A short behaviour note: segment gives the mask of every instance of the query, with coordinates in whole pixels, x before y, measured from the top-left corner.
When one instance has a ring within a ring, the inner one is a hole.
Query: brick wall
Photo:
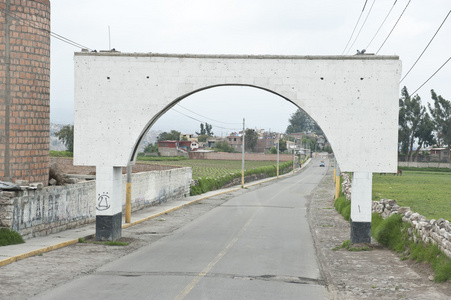
[[[0,0],[0,58],[1,62],[0,67],[0,180],[13,181],[20,179],[47,184],[48,180],[49,149],[50,83],[50,2],[46,0]]]
[[[189,152],[189,159],[195,159],[218,160],[242,160],[242,153],[211,152]],[[245,160],[250,161],[277,161],[277,154],[253,153],[245,153]],[[293,158],[293,154],[279,154],[279,161],[291,161]]]

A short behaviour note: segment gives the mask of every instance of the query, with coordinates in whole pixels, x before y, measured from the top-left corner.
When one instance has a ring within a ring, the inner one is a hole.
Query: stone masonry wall
[[[435,219],[429,220],[425,217],[417,213],[412,212],[409,207],[400,207],[395,200],[389,199],[382,199],[379,201],[373,201],[372,206],[372,212],[377,213],[384,218],[386,218],[394,214],[398,214],[402,215],[402,220],[409,223],[412,226],[409,229],[409,235],[413,238],[415,242],[419,242],[416,234],[417,232],[422,242],[426,244],[431,243],[437,244],[440,250],[444,252],[447,256],[451,258],[451,226],[449,221],[443,219],[433,220]],[[342,185],[342,190],[349,201],[351,198],[351,181],[348,174],[344,173],[342,175],[343,180]]]
[[[49,158],[50,78],[50,0],[0,0],[0,147],[0,180],[13,182],[18,179],[33,182],[41,182],[47,185],[49,172],[48,166]]]
[[[75,227],[95,221],[96,209],[96,191],[95,180],[62,186],[50,186],[39,189],[32,189],[28,186],[22,191],[0,191],[0,226],[10,228],[18,232],[25,238],[44,235]],[[157,171],[133,174],[132,179],[132,212],[142,208],[155,205],[188,195],[192,176],[191,168],[177,168],[177,169]],[[124,174],[123,179],[123,205],[125,205],[125,186],[126,178]]]
[[[394,214],[398,214],[402,215],[402,221],[410,223],[409,234],[414,240],[415,242],[419,242],[415,233],[418,233],[421,241],[425,244],[432,243],[437,244],[440,250],[444,252],[447,256],[451,258],[451,226],[449,221],[443,219],[433,220],[435,219],[429,220],[425,217],[417,213],[412,212],[409,207],[400,207],[395,200],[389,199],[382,199],[379,201],[373,201],[372,210],[378,213],[384,218],[388,217]]]

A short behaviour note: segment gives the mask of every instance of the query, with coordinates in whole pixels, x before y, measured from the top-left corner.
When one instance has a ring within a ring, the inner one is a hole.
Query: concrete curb
[[[80,238],[88,239],[93,237],[93,234],[89,234],[89,235],[75,239],[73,239],[55,244],[50,246],[45,247],[30,251],[23,254],[18,255],[7,258],[0,261],[0,267],[30,257],[44,253],[78,243]],[[241,190],[243,188],[239,187],[237,188],[232,188],[216,193],[193,200],[187,203],[182,204],[154,214],[149,216],[130,223],[123,224],[121,229],[124,229],[141,223],[148,220],[152,219],[170,212],[175,211],[184,207],[209,198],[212,197],[232,192]],[[293,175],[293,172],[286,173],[288,174],[279,175],[279,178],[275,177],[269,178],[263,181],[254,182],[244,186],[244,188],[250,187],[276,180],[282,177],[287,177]],[[306,163],[302,167],[295,170],[295,174],[301,170],[310,163],[311,159],[308,159]]]

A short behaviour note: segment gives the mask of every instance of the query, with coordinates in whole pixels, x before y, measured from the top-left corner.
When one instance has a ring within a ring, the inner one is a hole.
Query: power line
[[[17,14],[9,10],[3,9],[1,10],[4,11],[5,15],[7,15],[21,23],[30,27],[50,33],[51,36],[62,41],[75,47],[83,49],[83,48],[92,51],[92,49],[76,42],[69,39],[50,30],[46,29],[41,26],[37,26],[31,23],[32,22],[36,23],[35,21],[29,20],[16,15]]]
[[[373,0],[373,2],[364,21],[361,26],[359,31],[356,36],[353,42],[346,53],[347,54],[353,46],[356,41],[358,38],[371,12],[376,0]]]
[[[400,83],[404,80],[420,59],[433,40],[437,34],[440,30],[442,26],[447,19],[451,12],[451,10],[450,10],[441,24],[429,42],[420,55],[412,66],[400,81]]]
[[[409,5],[411,1],[412,0],[409,0],[406,6],[402,12],[398,19],[391,30],[386,38],[378,50],[377,50],[376,54],[378,54],[378,53],[384,45],[397,25],[399,21],[403,15]]]
[[[419,90],[431,79],[448,63],[451,59],[451,55],[434,73],[418,88],[412,93],[410,94],[412,95],[414,94]]]
[[[372,43],[374,39],[377,35],[387,19],[392,11],[394,7],[397,2],[397,0],[395,0],[394,3],[390,9],[388,13],[383,21],[374,35],[369,43],[366,47],[365,49],[368,49],[371,44]]]
[[[356,23],[349,39],[342,53],[342,55],[344,54],[352,38],[352,36],[353,36],[358,24],[363,13],[367,3],[367,0],[366,0],[364,4],[363,8]]]
[[[186,110],[199,116],[210,120],[218,123],[234,125],[241,124],[243,123],[224,122],[216,120],[210,118],[199,114],[179,104],[176,104],[180,107]]]
[[[176,110],[177,109],[172,108],[171,110],[172,110],[180,114],[185,116],[186,117],[202,123],[204,123],[204,121],[197,119],[181,112]],[[215,125],[218,128],[230,130],[239,130],[236,128],[228,128]]]

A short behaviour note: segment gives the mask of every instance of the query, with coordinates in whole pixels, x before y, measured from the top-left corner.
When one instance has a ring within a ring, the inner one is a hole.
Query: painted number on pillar
[[[96,209],[100,211],[103,211],[109,209],[110,207],[109,199],[110,199],[107,192],[106,193],[104,192],[101,196],[99,193],[98,198],[98,200]]]

